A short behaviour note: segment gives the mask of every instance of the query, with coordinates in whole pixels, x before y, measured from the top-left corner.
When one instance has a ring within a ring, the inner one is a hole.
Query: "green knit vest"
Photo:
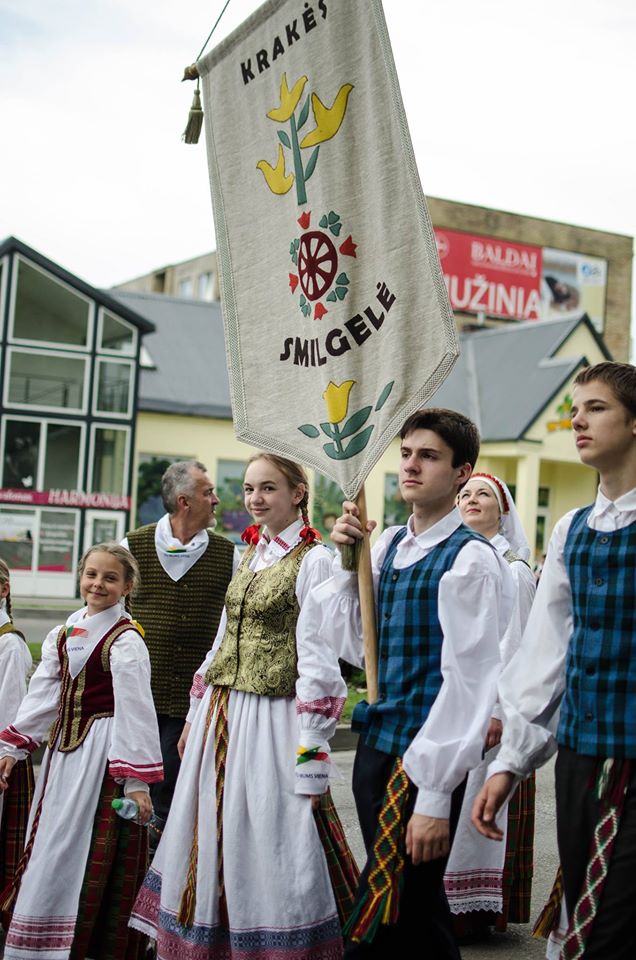
[[[249,560],[253,550],[247,552],[228,590],[226,598],[227,626],[222,642],[206,675],[206,682],[260,695],[289,697],[294,695],[297,676],[296,627],[299,610],[295,589],[299,569],[306,552],[312,546],[302,543],[272,566],[256,572],[249,570]]]
[[[155,524],[150,524],[127,534],[129,548],[139,564],[142,582],[131,598],[132,614],[144,629],[151,662],[151,686],[157,713],[184,719],[189,709],[189,693],[195,671],[201,664],[215,639],[224,603],[226,589],[232,577],[234,546],[226,539],[208,530],[210,540],[207,550],[181,579],[175,582],[165,572],[158,559],[155,544]]]

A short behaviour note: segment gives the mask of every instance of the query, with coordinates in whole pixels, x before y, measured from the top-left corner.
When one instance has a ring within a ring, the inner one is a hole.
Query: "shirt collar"
[[[596,500],[592,510],[592,517],[599,517],[606,514],[612,516],[625,512],[636,510],[636,488],[629,491],[613,501],[606,497],[599,486],[597,494]]]
[[[461,514],[456,506],[450,512],[425,531],[417,535],[413,531],[413,516],[411,515],[407,523],[407,532],[403,542],[415,541],[421,549],[430,549],[449,537],[462,523]]]
[[[266,527],[263,530],[257,548],[263,555],[272,555],[278,557],[282,557],[300,541],[300,531],[304,525],[302,518],[299,518],[282,531],[275,537],[271,539]]]

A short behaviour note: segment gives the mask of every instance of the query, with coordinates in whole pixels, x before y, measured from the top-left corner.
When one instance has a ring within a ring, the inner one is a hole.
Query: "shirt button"
[[[602,577],[601,579],[600,577],[595,579],[595,584],[596,586],[600,586],[603,585],[604,581]]]
[[[585,713],[584,718],[587,722],[593,720],[593,713],[589,711]]]

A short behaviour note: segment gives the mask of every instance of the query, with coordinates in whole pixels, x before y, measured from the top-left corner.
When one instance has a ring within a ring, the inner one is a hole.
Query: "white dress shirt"
[[[572,510],[558,521],[552,534],[535,601],[524,632],[520,649],[502,673],[499,683],[499,699],[504,715],[504,726],[501,749],[497,758],[489,767],[489,775],[508,770],[523,778],[548,760],[556,749],[555,735],[558,725],[559,709],[565,686],[565,660],[573,628],[573,605],[570,583],[564,559],[564,547],[573,517],[577,510]],[[598,531],[615,531],[636,522],[636,488],[611,502],[599,489],[593,508],[587,519],[588,527]]]

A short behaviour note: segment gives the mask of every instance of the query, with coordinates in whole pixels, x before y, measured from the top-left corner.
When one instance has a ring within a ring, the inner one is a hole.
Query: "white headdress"
[[[509,489],[504,481],[493,475],[481,472],[471,474],[470,480],[478,478],[494,491],[499,506],[501,517],[501,532],[510,545],[513,552],[523,560],[528,561],[531,553],[530,547],[522,525],[520,518]]]

